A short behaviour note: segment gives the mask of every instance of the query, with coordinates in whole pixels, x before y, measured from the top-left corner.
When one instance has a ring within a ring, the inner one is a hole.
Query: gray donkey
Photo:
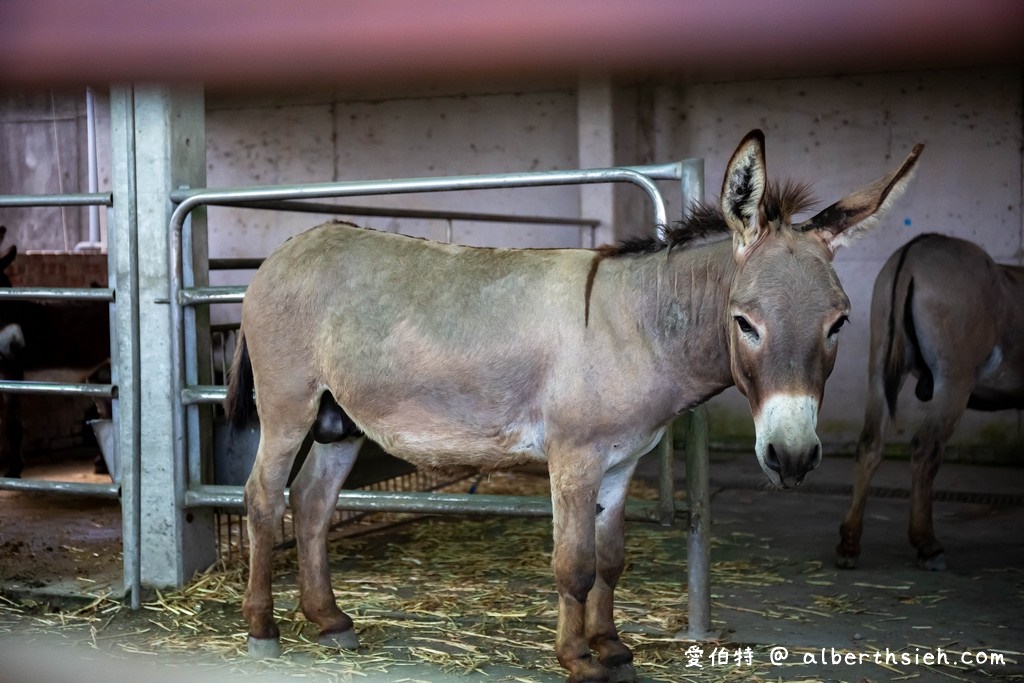
[[[882,458],[883,436],[889,418],[895,416],[897,394],[910,373],[917,377],[915,396],[928,404],[924,420],[912,438],[912,481],[909,541],[917,550],[918,564],[922,569],[940,570],[945,568],[944,548],[935,537],[932,514],[932,487],[946,444],[966,409],[995,410],[1024,408],[1024,347],[1020,340],[1024,325],[1024,267],[998,264],[978,246],[965,240],[936,234],[919,235],[888,258],[876,281],[872,297],[868,403],[857,451],[853,499],[841,527],[841,539],[837,549],[837,564],[843,568],[855,568],[860,554],[864,512],[870,481]]]
[[[297,451],[309,432],[317,442],[290,488],[298,543],[301,609],[319,628],[322,645],[356,648],[352,619],[336,607],[325,544],[327,520],[364,437],[395,455],[425,467],[473,466],[486,471],[531,462],[546,462],[550,474],[554,537],[553,566],[559,601],[555,654],[572,681],[635,680],[632,652],[619,638],[613,619],[613,592],[624,566],[624,508],[626,489],[639,457],[653,448],[673,418],[735,384],[747,396],[756,423],[756,456],[772,484],[793,487],[822,459],[815,426],[826,379],[832,370],[849,302],[831,265],[836,249],[870,226],[905,188],[922,147],[918,147],[889,175],[796,225],[790,218],[810,205],[805,187],[767,183],[762,132],[754,130],[743,139],[726,168],[719,209],[697,207],[687,224],[668,231],[666,240],[633,240],[617,248],[543,250],[491,249],[447,245],[335,223],[324,224],[286,242],[267,259],[248,286],[227,401],[228,414],[240,425],[255,405],[262,429],[257,459],[245,489],[252,557],[244,607],[252,656],[275,656],[280,652],[271,589],[273,535],[284,510],[283,491]],[[712,231],[727,237],[689,246],[687,238]]]

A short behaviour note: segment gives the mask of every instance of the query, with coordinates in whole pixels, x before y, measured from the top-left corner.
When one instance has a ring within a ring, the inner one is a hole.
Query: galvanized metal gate
[[[34,287],[0,288],[0,300],[98,301],[113,304],[115,300],[116,282],[112,270],[108,268],[108,286],[100,288]],[[115,372],[111,384],[52,382],[36,381],[0,381],[0,393],[13,394],[31,394],[57,396],[81,396],[93,398],[116,398],[118,378]],[[110,207],[112,203],[112,193],[82,193],[58,195],[12,195],[0,196],[0,207],[10,208],[103,206]],[[117,498],[119,487],[115,484],[97,484],[62,482],[38,481],[0,477],[0,490],[63,492],[70,495],[85,495],[97,497]],[[116,335],[112,324],[112,355],[116,354]]]

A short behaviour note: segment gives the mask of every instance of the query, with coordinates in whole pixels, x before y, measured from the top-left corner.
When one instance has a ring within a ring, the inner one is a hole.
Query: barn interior
[[[907,386],[887,435],[885,462],[872,490],[862,566],[850,572],[834,569],[834,550],[853,479],[852,457],[865,416],[871,286],[887,257],[917,234],[934,231],[971,239],[1002,263],[1021,265],[1024,258],[1024,9],[1002,0],[959,6],[915,1],[844,6],[805,0],[772,8],[745,1],[697,7],[676,3],[538,3],[500,8],[448,0],[430,12],[405,0],[338,8],[313,2],[256,10],[228,2],[130,3],[7,3],[0,11],[0,222],[19,253],[7,272],[14,288],[33,288],[54,303],[61,289],[108,304],[113,376],[85,379],[51,372],[31,379],[86,387],[22,395],[25,467],[21,479],[0,478],[0,642],[15,654],[55,638],[112,654],[102,667],[151,656],[181,675],[210,676],[169,661],[188,651],[219,675],[250,674],[233,578],[245,567],[240,495],[256,442],[227,443],[217,403],[233,349],[241,292],[261,259],[283,241],[334,215],[377,229],[461,244],[507,247],[592,247],[655,231],[650,197],[625,183],[317,198],[301,211],[232,200],[199,207],[182,226],[182,272],[175,274],[175,209],[206,189],[292,188],[374,181],[690,164],[701,176],[656,178],[670,221],[680,217],[693,197],[715,201],[729,153],[748,129],[764,129],[771,176],[806,181],[826,204],[878,177],[922,141],[926,149],[913,185],[874,231],[838,253],[835,266],[853,307],[817,425],[826,460],[798,491],[769,491],[751,453],[755,436],[747,400],[731,388],[673,427],[673,439],[642,460],[635,496],[678,502],[670,527],[630,522],[627,616],[643,680],[886,680],[898,675],[927,680],[1018,680],[1024,677],[1021,542],[1024,427],[1019,410],[966,413],[958,425],[935,483],[935,520],[950,563],[947,572],[920,572],[906,539],[910,440],[926,408]],[[320,655],[302,639],[302,617],[292,614],[295,642],[269,673],[289,677],[308,667],[324,676],[443,679],[558,680],[552,636],[549,518],[479,518],[339,511],[336,547],[373,560],[338,559],[337,573],[355,571],[363,592],[344,592],[353,608],[366,597],[378,559],[395,571],[422,566],[423,581],[379,580],[406,602],[366,607],[368,648],[353,658]],[[511,477],[433,476],[369,449],[348,485],[353,497],[408,490],[546,496],[545,479],[532,470]],[[694,641],[686,585],[693,580],[687,521],[697,479],[706,483],[710,506],[709,629]],[[488,573],[457,553],[474,533],[543,544],[522,576]],[[509,583],[508,604],[477,603],[462,594],[425,606],[414,599],[431,590],[430,557],[387,553],[419,543],[442,557],[456,584]],[[1005,663],[807,663],[822,648],[858,653],[989,652]],[[686,476],[696,436],[710,447],[709,469]],[[510,632],[522,646],[497,663],[491,643]],[[97,399],[109,399],[112,415],[93,431]],[[25,671],[47,678],[40,657],[25,657]],[[719,645],[729,654],[728,666],[708,659]],[[96,327],[63,332],[70,341],[88,337]],[[787,662],[769,660],[775,646],[789,649]],[[732,655],[753,647],[750,666]]]

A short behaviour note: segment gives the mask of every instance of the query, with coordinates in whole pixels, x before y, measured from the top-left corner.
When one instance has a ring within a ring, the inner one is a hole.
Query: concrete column
[[[584,79],[579,83],[577,103],[579,167],[584,168],[618,167],[649,164],[670,159],[658,159],[653,146],[653,90],[646,86],[615,87],[610,77]],[[602,223],[595,235],[596,244],[613,243],[634,235],[651,235],[657,228],[650,223],[650,205],[644,195],[634,187],[622,184],[581,186],[581,216],[600,219]]]
[[[180,585],[216,559],[212,510],[182,510],[182,504],[187,478],[185,462],[175,462],[172,446],[172,401],[180,400],[171,385],[170,360],[171,331],[168,304],[168,226],[172,206],[168,193],[182,186],[205,186],[204,94],[201,86],[134,85],[115,88],[112,100],[113,174],[115,217],[111,243],[116,250],[118,342],[133,325],[137,331],[134,349],[122,347],[118,362],[122,422],[120,435],[124,459],[137,452],[138,464],[125,468],[126,577],[137,562],[143,587],[166,587]],[[193,257],[205,265],[206,238],[204,213],[193,215]],[[130,495],[137,490],[141,502],[133,511]]]
[[[614,92],[610,78],[582,80],[578,88],[577,112],[578,126],[578,159],[580,168],[602,168],[615,166],[615,125]],[[588,218],[596,218],[602,222],[595,232],[595,245],[614,242],[616,238],[615,186],[611,184],[580,185],[580,216]]]

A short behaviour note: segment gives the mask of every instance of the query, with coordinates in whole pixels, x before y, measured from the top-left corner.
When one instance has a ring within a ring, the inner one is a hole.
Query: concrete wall
[[[709,194],[716,196],[729,152],[748,129],[761,126],[766,132],[768,170],[772,176],[812,181],[815,194],[827,205],[886,173],[901,161],[916,141],[927,144],[913,185],[877,229],[837,255],[837,270],[853,304],[851,323],[843,330],[839,355],[820,416],[819,434],[831,449],[851,449],[859,433],[866,389],[870,294],[875,277],[890,253],[920,232],[945,232],[981,243],[999,261],[1020,264],[1024,259],[1022,217],[1022,79],[1018,70],[968,70],[737,83],[664,85],[657,89],[655,149],[668,159],[686,153],[705,157]],[[975,457],[1017,457],[1024,442],[1019,411],[992,415],[970,412],[964,418],[952,443]],[[744,398],[733,388],[712,403],[712,439],[742,441],[752,434]],[[905,390],[891,441],[906,444],[918,424],[920,404]]]
[[[835,200],[890,171],[919,140],[927,144],[915,184],[876,230],[837,256],[837,268],[853,303],[852,324],[844,329],[839,360],[828,388],[819,431],[831,450],[851,448],[859,432],[866,382],[869,295],[874,278],[889,253],[921,231],[941,231],[974,239],[1002,261],[1022,263],[1022,217],[1022,71],[1015,69],[979,69],[835,77],[703,83],[665,79],[619,87],[601,80],[535,90],[522,87],[465,93],[422,88],[419,92],[355,95],[326,90],[301,94],[207,95],[207,173],[209,186],[254,185],[535,170],[662,162],[693,156],[705,157],[709,200],[717,196],[724,165],[741,136],[754,126],[766,130],[769,174],[810,181],[824,204]],[[651,229],[643,197],[632,188],[563,188],[347,200],[366,205],[595,217],[606,221],[595,236],[598,243]],[[318,216],[214,208],[209,211],[210,253],[212,257],[263,256],[284,239],[323,220]],[[355,220],[374,227],[471,244],[550,247],[580,245],[578,229],[370,218]],[[967,415],[953,443],[987,458],[1019,450],[1024,440],[1019,412]],[[732,389],[712,402],[713,440],[749,447],[753,428],[745,400]],[[905,395],[893,440],[906,442],[915,425],[913,400]],[[0,108],[5,143],[24,134],[10,114]],[[56,191],[43,176],[26,171],[25,191]],[[4,150],[5,159],[28,159],[27,144],[15,139]],[[213,283],[245,283],[249,272],[214,274]],[[675,187],[665,186],[672,216],[682,211]],[[37,132],[49,125],[39,100],[35,100]],[[17,175],[27,163],[8,161],[4,173]],[[237,316],[237,311],[219,306],[214,320]],[[81,128],[79,113],[67,113],[69,130]],[[45,140],[32,142],[36,159],[44,157]],[[11,182],[0,177],[0,192],[8,192]],[[109,176],[101,159],[101,183]]]

